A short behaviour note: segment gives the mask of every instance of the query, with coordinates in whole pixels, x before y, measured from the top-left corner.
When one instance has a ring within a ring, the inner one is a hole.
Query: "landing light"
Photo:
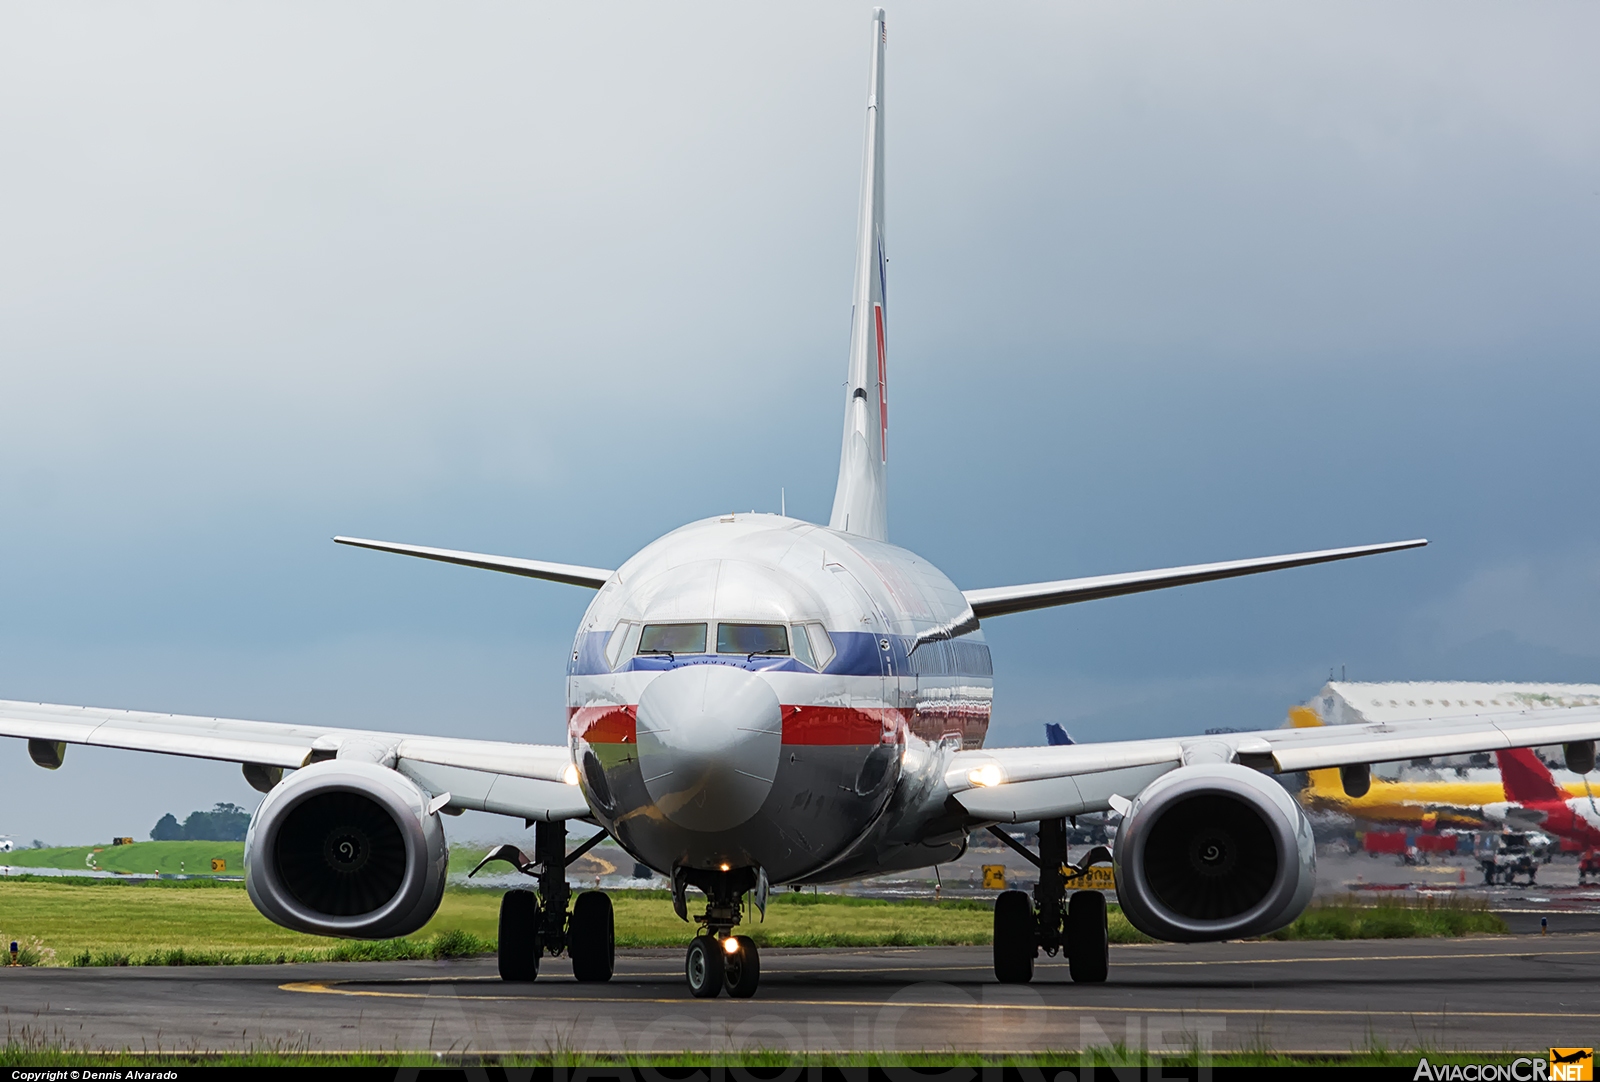
[[[1000,784],[1003,780],[1002,772],[997,764],[989,763],[969,771],[968,779],[973,785],[981,787],[988,787]]]
[[[723,948],[725,952],[730,955],[736,954],[739,949],[739,945],[735,937],[729,936],[723,939]]]
[[[720,865],[720,869],[722,872],[726,872],[730,870],[730,865],[727,863],[723,863]]]
[[[562,780],[566,785],[575,786],[579,784],[579,774],[575,765],[569,764],[565,769],[562,776]]]

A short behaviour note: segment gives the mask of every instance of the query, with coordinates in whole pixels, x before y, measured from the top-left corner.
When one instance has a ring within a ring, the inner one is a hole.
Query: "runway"
[[[678,950],[620,951],[617,977],[607,985],[578,985],[564,960],[548,960],[538,983],[511,985],[497,980],[492,960],[244,967],[0,970],[0,1010],[9,1038],[94,1049],[213,1050],[265,1047],[326,1051],[407,1049],[470,1054],[578,1051],[655,1052],[768,1049],[827,1051],[1067,1051],[1114,1043],[1159,1050],[1254,1048],[1335,1053],[1383,1046],[1496,1052],[1593,1043],[1600,1016],[1600,933],[1439,940],[1114,946],[1110,981],[1102,985],[1074,985],[1060,962],[1045,959],[1029,986],[1000,986],[991,977],[988,948],[763,951],[763,983],[756,999],[693,1001],[684,987]]]

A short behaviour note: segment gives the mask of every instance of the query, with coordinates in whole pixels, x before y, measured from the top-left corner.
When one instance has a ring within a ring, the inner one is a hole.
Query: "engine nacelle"
[[[299,769],[271,789],[252,818],[245,845],[245,879],[250,899],[261,913],[280,926],[311,933],[356,938],[388,938],[406,935],[422,927],[439,907],[446,880],[448,853],[438,814],[427,813],[428,796],[405,776],[375,763],[333,759]]]
[[[1191,942],[1246,937],[1270,932],[1291,923],[1310,902],[1315,880],[1315,851],[1311,826],[1293,798],[1276,782],[1253,769],[1233,764],[1205,764],[1179,768],[1153,782],[1134,800],[1118,832],[1114,855],[1118,899],[1131,924],[1147,934],[1166,941]]]

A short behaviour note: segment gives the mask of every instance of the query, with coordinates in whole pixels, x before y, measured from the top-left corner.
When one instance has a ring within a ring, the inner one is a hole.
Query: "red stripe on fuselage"
[[[792,745],[871,745],[902,742],[907,724],[905,711],[887,708],[854,708],[792,705],[782,707],[783,744]],[[628,744],[636,742],[636,706],[607,705],[569,709],[569,734],[593,744]]]
[[[591,744],[624,744],[636,742],[636,705],[621,706],[608,704],[603,706],[569,708],[569,735],[583,738]]]
[[[785,706],[783,710],[783,743],[787,745],[867,745],[902,743],[906,721],[904,711],[886,708],[867,709],[815,706]]]

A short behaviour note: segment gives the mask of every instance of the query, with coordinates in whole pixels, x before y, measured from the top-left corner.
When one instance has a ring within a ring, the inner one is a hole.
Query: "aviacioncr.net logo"
[[[1420,1059],[1413,1077],[1413,1082],[1538,1082],[1579,1082],[1592,1080],[1592,1052],[1588,1049],[1551,1049],[1550,1058],[1521,1057],[1505,1063],[1457,1064],[1431,1065],[1426,1058]]]

